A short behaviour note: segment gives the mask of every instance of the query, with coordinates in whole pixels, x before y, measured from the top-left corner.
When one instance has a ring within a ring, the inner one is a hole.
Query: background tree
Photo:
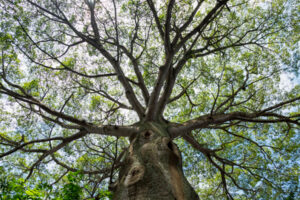
[[[298,195],[299,175],[299,98],[300,88],[297,80],[299,48],[299,26],[296,0],[231,0],[206,1],[202,0],[171,0],[167,1],[143,0],[87,0],[83,1],[35,0],[1,0],[1,33],[0,37],[1,53],[0,88],[1,100],[0,159],[1,171],[5,177],[15,177],[13,183],[20,181],[21,190],[31,191],[43,184],[44,191],[34,195],[50,199],[98,199],[111,194],[104,192],[109,187],[114,193],[114,199],[199,199],[251,199],[283,199]],[[2,180],[0,191],[9,196],[15,187]],[[28,182],[26,187],[22,181],[22,177]]]

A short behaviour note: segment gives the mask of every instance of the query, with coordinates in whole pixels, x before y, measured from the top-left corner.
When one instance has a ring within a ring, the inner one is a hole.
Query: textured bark
[[[182,170],[182,161],[180,153],[176,145],[173,143],[165,129],[157,124],[152,123],[144,124],[142,129],[131,138],[131,142],[126,156],[125,156],[123,168],[120,170],[119,179],[115,185],[114,200],[195,200],[199,199],[198,196],[185,177]]]

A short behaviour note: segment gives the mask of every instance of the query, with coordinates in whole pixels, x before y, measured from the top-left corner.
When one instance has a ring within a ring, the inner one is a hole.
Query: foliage
[[[53,186],[43,182],[36,184],[31,183],[27,183],[21,178],[17,179],[11,175],[1,167],[0,170],[1,174],[0,179],[0,200],[41,200],[49,198],[55,200],[72,200],[81,199],[82,191],[82,187],[79,186],[78,183],[82,178],[83,175],[79,171],[74,173],[68,173],[67,178],[67,182],[59,189],[54,190]],[[103,200],[107,198],[111,200],[112,194],[107,190],[101,190],[98,195],[98,200],[103,199]]]
[[[81,187],[78,184],[77,186],[78,180],[79,182],[82,177],[82,176],[78,178],[76,173],[69,173],[67,176],[68,183],[63,186],[62,193],[62,199],[65,200],[79,200],[81,195],[82,191]]]
[[[27,200],[41,200],[45,198],[51,190],[52,189],[49,185],[45,183],[41,183],[34,185],[34,187],[30,186],[25,183],[24,179],[21,178],[17,179],[11,175],[7,175],[10,173],[4,171],[3,167],[1,167],[0,170],[1,175],[0,176],[0,199],[3,200],[18,200],[22,199]]]

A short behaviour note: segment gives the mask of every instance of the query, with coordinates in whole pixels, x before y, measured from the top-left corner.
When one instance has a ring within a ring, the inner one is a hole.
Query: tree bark
[[[185,177],[182,168],[182,160],[181,155],[177,147],[171,140],[166,128],[156,123],[146,123],[148,124],[143,124],[141,130],[132,136],[130,145],[124,159],[124,164],[120,171],[118,180],[115,184],[115,188],[113,200],[199,200],[198,196]]]

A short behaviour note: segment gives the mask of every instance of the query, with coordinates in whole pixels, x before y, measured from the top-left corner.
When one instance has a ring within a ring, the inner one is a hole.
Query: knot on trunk
[[[144,166],[143,166],[139,164],[134,164],[130,170],[129,171],[125,179],[124,184],[125,186],[129,186],[134,184],[143,178],[143,177],[145,170]]]
[[[170,138],[164,137],[162,140],[162,142],[166,149],[167,148],[170,152],[171,150],[171,155],[173,155],[178,158],[178,161],[181,162],[181,155],[179,150],[177,146],[176,147],[176,143],[175,145]]]

